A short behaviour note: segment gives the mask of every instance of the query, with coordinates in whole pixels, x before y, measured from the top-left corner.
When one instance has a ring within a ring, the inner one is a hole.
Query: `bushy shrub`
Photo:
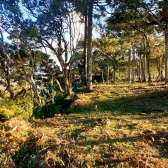
[[[57,90],[56,92],[55,90],[54,102],[52,102],[51,97],[51,91],[49,87],[47,91],[47,89],[44,89],[41,93],[42,97],[43,95],[43,100],[45,100],[45,104],[41,109],[38,107],[35,109],[34,110],[33,114],[35,118],[39,118],[41,119],[53,117],[54,115],[60,113],[62,114],[67,112],[71,104],[72,100],[73,99],[69,96],[65,96],[65,94]]]
[[[15,116],[21,116],[26,120],[27,120],[32,116],[33,112],[33,102],[32,98],[28,95],[24,97],[19,97],[15,100],[11,100],[10,98],[6,97],[5,93],[2,90],[1,93],[3,92],[4,93],[4,97],[1,99],[0,104],[0,120],[5,120]]]

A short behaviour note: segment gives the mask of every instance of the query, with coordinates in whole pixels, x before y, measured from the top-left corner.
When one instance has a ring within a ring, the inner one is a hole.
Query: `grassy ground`
[[[101,168],[106,167],[131,168],[168,168],[168,87],[160,83],[151,87],[146,84],[131,84],[103,85],[94,85],[94,91],[88,94],[83,87],[76,90],[80,99],[76,100],[71,106],[71,115],[57,115],[53,118],[49,118],[44,120],[34,120],[31,122],[26,122],[21,118],[17,117],[0,124],[0,163],[1,167],[8,167],[35,168],[39,167],[43,168],[64,167],[79,167],[83,168],[88,167],[97,167]]]

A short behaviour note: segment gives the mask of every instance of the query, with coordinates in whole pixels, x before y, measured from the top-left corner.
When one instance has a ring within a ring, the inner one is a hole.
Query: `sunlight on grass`
[[[97,85],[94,92],[86,94],[87,93],[78,94],[80,99],[76,100],[72,106],[73,113],[69,115],[57,115],[53,118],[49,118],[44,120],[34,120],[30,123],[20,118],[16,117],[6,121],[0,125],[0,141],[1,145],[0,154],[0,166],[5,167],[15,166],[23,167],[27,166],[32,167],[112,167],[145,167],[162,167],[166,168],[168,164],[167,142],[168,136],[168,115],[167,111],[159,112],[156,111],[157,109],[152,109],[153,105],[152,103],[156,98],[158,101],[158,110],[161,110],[162,105],[167,99],[160,101],[158,99],[158,94],[165,94],[163,93],[155,93],[151,99],[149,99],[140,93],[136,98],[131,96],[132,97],[118,95],[118,92],[128,94],[128,85]],[[131,95],[137,94],[132,85]],[[137,89],[143,85],[141,85],[134,85]],[[138,111],[135,107],[139,107]],[[146,109],[146,113],[142,111]],[[165,111],[167,106],[164,106]]]

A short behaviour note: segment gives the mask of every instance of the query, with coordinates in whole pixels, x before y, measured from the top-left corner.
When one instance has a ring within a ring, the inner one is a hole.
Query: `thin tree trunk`
[[[114,84],[116,81],[116,70],[114,68]]]
[[[84,42],[84,85],[87,86],[87,44],[88,38],[87,40],[88,36],[88,13],[87,6],[86,4],[85,13],[85,17],[84,15],[85,19],[85,27]]]
[[[68,86],[69,82],[67,72],[67,67],[65,65],[63,68],[64,82],[64,88],[66,95],[68,92]]]
[[[55,94],[54,87],[54,81],[53,74],[51,80],[52,80],[51,85],[51,91],[52,89],[51,98],[53,104],[54,102],[54,96],[55,98],[54,92]]]
[[[160,60],[159,65],[159,77],[160,79],[158,80],[162,81],[162,75],[161,77],[162,69],[162,60],[160,56],[159,62]]]
[[[161,81],[164,81],[163,72],[163,56],[162,54],[161,61]]]
[[[107,57],[107,83],[109,83],[109,57]]]
[[[132,55],[132,59],[133,57],[132,64],[132,80],[134,84],[135,82],[135,51],[134,44],[133,42]]]
[[[150,86],[151,83],[151,79],[150,68],[149,55],[149,54],[146,55],[147,59],[147,66],[148,78],[148,82]]]
[[[7,86],[6,89],[10,94],[10,99],[14,100],[15,96],[13,90],[11,88],[10,82],[10,78],[6,77],[7,78],[4,78]]]
[[[104,70],[102,70],[102,83],[104,83],[104,75],[103,74]]]
[[[145,40],[145,48],[146,58],[147,70],[148,76],[148,80],[149,86],[151,84],[151,80],[150,67],[150,58],[149,60],[150,53],[150,49],[149,42],[146,40],[148,40],[146,34],[144,34]]]
[[[154,75],[153,71],[153,67],[152,69],[152,76],[151,74],[152,78],[151,80],[153,84]]]
[[[71,96],[72,95],[72,91],[71,82],[69,80],[68,75],[68,71],[66,65],[63,70],[64,78],[65,90],[65,94],[67,94]]]
[[[147,70],[146,65],[147,67],[146,62],[146,53],[144,56],[144,82],[147,82],[147,76],[146,73],[147,75]]]
[[[165,84],[167,84],[168,82],[168,31],[167,22],[166,24],[165,37]]]
[[[31,78],[29,79],[26,78],[25,80],[32,86],[33,92],[34,92],[37,99],[40,107],[42,107],[42,103],[41,98],[40,96],[36,85],[32,75],[31,74]]]
[[[142,66],[141,61],[142,63],[141,56],[140,54],[139,58],[140,56],[139,69],[139,77],[141,84],[142,82],[142,69],[141,64]]]
[[[129,51],[128,64],[128,82],[131,83],[131,50]]]
[[[144,57],[144,82],[147,82],[147,74],[146,76],[147,72],[146,74],[147,70],[147,66],[146,63],[147,65],[146,61],[147,63],[146,59],[147,60],[146,47],[146,39],[144,39],[144,52],[145,50]]]
[[[87,86],[90,92],[91,91],[93,90],[92,85],[92,25],[93,9],[93,1],[91,0],[89,2],[88,17],[88,53],[87,51],[88,55],[87,53],[88,58],[87,62],[88,66],[87,69],[88,67],[87,78]]]
[[[7,66],[5,63],[4,59],[1,60],[1,66],[2,64],[1,69],[2,67],[5,74],[3,75],[2,76],[5,81],[6,85],[6,89],[10,94],[10,98],[13,99],[14,99],[14,93],[12,89],[11,88],[11,82],[10,84],[11,80],[10,82],[9,71],[9,60],[7,60]]]
[[[72,66],[69,65],[69,81],[71,87],[72,79]],[[81,78],[82,80],[82,76],[81,74]]]

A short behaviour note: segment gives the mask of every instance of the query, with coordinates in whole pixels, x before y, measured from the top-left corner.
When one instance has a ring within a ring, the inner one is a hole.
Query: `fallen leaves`
[[[56,114],[53,116],[57,118],[61,117],[61,114]]]
[[[43,134],[41,138],[37,140],[39,141],[36,142],[37,146],[39,146],[43,144],[48,141],[48,137]]]
[[[12,119],[3,123],[2,129],[0,133],[0,144],[2,147],[1,152],[6,155],[5,159],[15,155],[19,150],[24,151],[26,147],[35,148],[36,154],[32,153],[31,157],[25,157],[24,163],[29,160],[38,167],[48,168],[51,167],[97,167],[119,167],[132,168],[137,167],[148,168],[161,167],[165,168],[168,165],[166,160],[167,156],[167,147],[168,131],[167,112],[161,113],[156,113],[152,111],[140,113],[141,109],[157,110],[162,108],[141,107],[139,104],[138,107],[133,109],[139,110],[136,114],[128,113],[123,110],[123,106],[119,106],[117,111],[113,111],[114,108],[119,105],[118,102],[110,101],[105,101],[109,96],[111,100],[115,96],[123,95],[129,93],[129,89],[128,86],[121,86],[122,92],[118,93],[119,86],[112,88],[110,84],[108,89],[102,87],[104,86],[96,86],[97,89],[101,90],[98,95],[95,91],[89,94],[91,95],[80,95],[84,96],[77,102],[77,106],[83,107],[86,106],[97,112],[91,114],[90,111],[83,111],[89,113],[72,114],[65,116],[57,113],[54,118],[40,120],[36,120],[31,123],[26,122],[19,119]],[[92,95],[95,99],[96,96],[104,94],[105,89],[112,94],[103,97],[104,105],[98,103],[100,99],[96,98],[96,103],[91,106],[91,101],[93,104]],[[126,98],[121,101],[131,105],[136,102],[138,104],[137,100],[132,98]],[[142,93],[135,91],[133,87],[131,87],[131,95],[133,96],[135,92],[140,95]],[[105,106],[111,108],[107,111],[100,112],[101,108],[103,110]],[[25,153],[22,158],[32,152],[31,150]],[[144,106],[148,105],[144,100]],[[8,165],[12,165],[10,161]],[[90,104],[86,105],[88,101]],[[90,98],[87,100],[84,98]]]
[[[111,125],[111,121],[107,118],[106,119],[102,119],[101,124],[104,125],[110,126]]]

